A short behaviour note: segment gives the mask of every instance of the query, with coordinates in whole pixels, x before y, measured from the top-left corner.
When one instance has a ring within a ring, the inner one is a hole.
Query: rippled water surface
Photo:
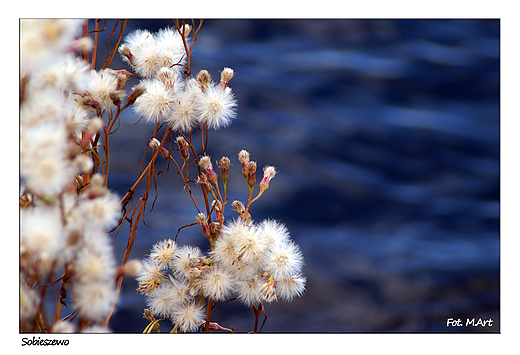
[[[231,67],[237,72],[230,84],[239,102],[238,118],[228,129],[211,132],[208,153],[217,159],[224,155],[233,159],[229,200],[246,198],[247,192],[235,154],[246,148],[260,167],[270,164],[279,170],[268,191],[251,208],[255,220],[271,217],[285,222],[305,255],[306,295],[289,303],[280,302],[267,305],[264,332],[499,332],[499,126],[499,20],[206,20],[194,46],[191,71],[206,69],[216,78],[223,67]],[[153,211],[145,216],[149,228],[140,224],[131,258],[143,258],[155,241],[174,237],[180,226],[194,221],[196,211],[174,170],[157,177],[159,194]],[[143,151],[154,128],[129,112],[122,120],[120,130],[111,137],[111,173],[109,182],[122,196],[138,177]],[[135,292],[136,282],[129,278],[124,280],[122,297],[111,324],[115,332],[142,332],[147,323],[140,314],[145,307],[145,297]],[[214,311],[214,321],[243,333],[253,329],[253,312],[232,301]],[[493,318],[493,327],[446,328],[446,318]],[[182,230],[177,242],[209,247],[197,227]],[[127,33],[137,27],[153,31],[172,24],[170,21],[128,21]],[[115,244],[122,257],[128,231],[123,229]],[[111,66],[118,69],[127,67],[117,58]],[[167,168],[158,163],[158,170]]]

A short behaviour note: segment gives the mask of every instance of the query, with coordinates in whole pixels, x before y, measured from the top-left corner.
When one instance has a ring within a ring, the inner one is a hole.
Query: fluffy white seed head
[[[252,278],[236,281],[237,288],[238,298],[244,305],[249,306],[258,304],[260,301],[260,295],[262,288],[262,284],[257,276],[250,277]]]
[[[107,70],[103,70],[99,72],[95,71],[91,71],[90,81],[87,83],[86,90],[93,98],[96,101],[104,108],[109,109],[114,107],[113,97],[122,95],[121,91],[117,89],[117,76]]]
[[[267,246],[265,239],[257,231],[254,225],[248,225],[243,223],[241,219],[235,219],[224,226],[221,233],[221,237],[227,244],[226,248],[216,246],[215,250],[216,254],[221,250],[229,255],[230,251],[225,250],[232,244],[234,247],[235,260],[239,260],[246,264],[253,265],[258,264],[266,250]],[[216,255],[217,258],[221,259],[225,259],[226,255]],[[229,264],[229,261],[224,261],[224,264]]]
[[[170,90],[177,91],[182,90],[182,80],[180,80],[179,76],[176,70],[171,68],[164,67],[160,68],[156,75],[156,79],[163,84],[166,88]]]
[[[20,296],[19,306],[20,314],[19,312],[21,322],[25,322],[29,320],[34,318],[38,310],[38,297],[36,293],[33,289],[28,287],[23,280],[22,276],[20,276],[20,281],[19,298]]]
[[[220,268],[217,264],[213,264],[210,268],[209,272],[203,274],[201,284],[203,292],[206,297],[210,297],[216,300],[224,300],[228,298],[231,293],[233,289],[234,282],[232,274],[224,268]]]
[[[198,120],[197,101],[198,95],[201,95],[200,88],[195,84],[195,79],[190,79],[184,90],[180,90],[176,92],[175,98],[170,116],[164,119],[169,122],[173,129],[179,129],[185,132],[189,131]]]
[[[74,294],[75,305],[79,308],[79,314],[81,318],[89,320],[98,320],[109,313],[116,298],[116,291],[113,282],[98,282],[79,283],[75,285]]]
[[[146,78],[152,78],[162,67],[173,68],[179,71],[182,65],[186,60],[184,45],[182,39],[177,30],[169,28],[160,30],[157,34],[152,34],[148,31],[136,30],[126,37],[124,45],[120,47],[120,52],[125,60],[132,65],[137,73]]]
[[[68,184],[70,183],[74,173],[74,168],[64,157],[47,155],[38,160],[35,156],[23,160],[21,166],[21,175],[25,182],[28,189],[38,194],[45,196],[55,196],[65,189]]]
[[[191,302],[186,305],[176,308],[172,315],[172,320],[173,324],[177,326],[180,331],[185,332],[192,332],[197,330],[201,326],[205,319],[204,311],[202,307],[193,302]]]
[[[77,209],[78,218],[81,218],[85,224],[85,228],[103,229],[105,228],[112,227],[118,220],[121,214],[120,208],[119,199],[115,194],[110,193],[106,193],[100,196],[91,199],[89,198],[82,198]]]
[[[116,264],[112,252],[112,248],[95,248],[97,249],[89,248],[83,248],[77,255],[74,270],[75,275],[79,281],[84,283],[97,281],[110,282],[113,278]]]
[[[305,289],[306,279],[303,275],[298,274],[293,276],[283,277],[276,281],[276,293],[282,300],[289,301],[296,297],[300,297],[304,293]]]
[[[185,305],[189,303],[191,299],[190,292],[190,288],[187,282],[184,278],[175,279],[170,276],[170,281],[172,285],[172,292],[170,296],[173,303],[177,306],[181,306]]]
[[[21,243],[23,250],[33,256],[39,263],[39,265],[42,269],[52,261],[58,258],[65,242],[64,234],[59,209],[50,207],[42,207],[33,209],[22,209],[21,214]]]
[[[162,282],[156,290],[153,296],[147,298],[146,301],[147,305],[152,311],[155,317],[160,318],[167,318],[173,313],[174,309],[174,304],[172,294],[174,294],[175,290],[171,282]]]
[[[228,87],[224,89],[220,87],[209,86],[198,99],[197,106],[200,115],[199,118],[200,122],[207,124],[210,129],[218,129],[222,127],[227,127],[236,116],[236,112],[237,104],[232,90]]]
[[[274,278],[276,279],[293,275],[299,274],[303,265],[303,257],[298,245],[291,241],[274,245],[266,253],[264,261],[264,269],[273,274]]]
[[[56,57],[65,54],[74,38],[78,27],[82,22],[81,20],[55,19],[22,19],[20,22],[20,42],[21,64],[21,70],[24,74],[28,72],[35,71],[52,64]]]
[[[263,236],[259,234],[254,226],[246,226],[246,228],[241,227],[234,230],[235,236],[235,244],[236,248],[235,250],[240,260],[245,263],[251,265],[257,265],[262,259],[267,248],[266,242]]]
[[[142,83],[147,91],[136,99],[134,106],[135,111],[140,115],[144,116],[147,121],[154,122],[166,119],[171,115],[174,101],[174,95],[172,91],[167,89],[162,83],[156,80],[144,80]]]
[[[177,249],[176,257],[173,262],[175,272],[186,277],[192,271],[194,262],[201,257],[201,252],[199,248],[188,245],[185,245]]]
[[[137,275],[136,279],[138,283],[138,291],[147,296],[153,295],[155,291],[160,284],[165,275],[160,265],[156,262],[151,260],[145,259],[142,264],[142,268],[141,272]]]
[[[228,233],[223,232],[216,242],[212,257],[218,262],[223,265],[228,266],[232,266],[237,260],[235,250],[235,245],[232,236]]]
[[[76,327],[74,323],[68,321],[62,320],[60,320],[53,325],[52,329],[52,333],[75,333],[76,331]]]
[[[263,235],[266,240],[266,242],[269,247],[283,243],[287,242],[290,238],[289,232],[287,228],[284,224],[272,219],[266,219],[260,223],[259,228],[259,233]]]
[[[169,239],[168,240],[164,240],[155,244],[152,248],[150,255],[150,259],[159,263],[161,268],[166,269],[170,267],[175,258],[177,248],[176,244],[173,240]]]

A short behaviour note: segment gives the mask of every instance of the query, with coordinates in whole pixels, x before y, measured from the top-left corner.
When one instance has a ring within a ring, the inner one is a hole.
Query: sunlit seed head
[[[177,248],[176,244],[173,240],[169,239],[168,240],[164,240],[155,244],[152,248],[150,255],[150,259],[156,261],[161,267],[161,268],[165,269],[171,266],[175,258]]]
[[[199,120],[203,123],[208,125],[209,128],[214,129],[225,127],[227,127],[236,116],[236,112],[237,104],[233,92],[229,87],[225,89],[213,86],[209,86],[200,97],[197,103],[200,114]]]
[[[185,332],[192,332],[197,330],[201,326],[205,319],[204,311],[202,307],[193,302],[178,308],[173,312],[172,316],[172,320],[173,324],[177,326],[180,331]]]
[[[298,246],[291,241],[289,241],[284,243],[276,244],[270,247],[265,256],[264,265],[265,270],[271,272],[275,278],[285,277],[297,274],[299,274],[303,265],[303,256]]]
[[[202,278],[202,289],[206,297],[210,297],[216,300],[223,300],[227,298],[231,294],[234,285],[234,281],[231,273],[223,268],[218,267],[218,264],[213,264],[210,268],[209,272],[205,273]]]
[[[147,305],[152,311],[155,317],[160,318],[168,318],[174,310],[174,303],[171,295],[174,291],[172,283],[166,282],[162,282],[156,290],[153,296],[147,298],[146,301]]]
[[[109,313],[116,298],[115,288],[112,282],[89,282],[87,283],[79,283],[75,285],[74,292],[74,298],[75,306],[79,308],[79,316],[84,319],[89,320],[98,320]]]
[[[156,80],[147,80],[142,82],[146,90],[143,94],[136,99],[134,106],[135,111],[140,115],[144,116],[147,121],[154,122],[168,118],[171,114],[173,108],[174,98],[173,93],[166,88],[162,83]]]
[[[241,302],[247,306],[255,305],[260,302],[260,294],[262,289],[262,285],[257,277],[251,277],[253,278],[237,281],[237,288],[238,298]]]
[[[293,298],[302,296],[305,291],[306,278],[300,274],[298,274],[293,276],[283,277],[276,281],[276,292],[279,297],[283,300],[287,301],[291,301]]]

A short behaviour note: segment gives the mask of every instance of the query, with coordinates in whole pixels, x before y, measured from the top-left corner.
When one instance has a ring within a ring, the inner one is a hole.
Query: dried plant
[[[211,320],[211,312],[218,303],[237,299],[255,312],[253,332],[258,332],[260,316],[265,313],[263,303],[280,299],[288,301],[303,294],[306,280],[302,273],[303,257],[284,224],[275,220],[254,221],[250,211],[251,205],[266,191],[277,172],[273,166],[264,166],[262,179],[257,183],[257,164],[246,150],[239,151],[238,157],[247,186],[247,201],[228,201],[228,183],[231,158],[224,157],[214,163],[208,153],[210,131],[226,127],[236,118],[238,105],[229,83],[235,74],[231,68],[224,68],[216,83],[205,69],[192,76],[191,52],[203,22],[174,20],[174,26],[153,33],[139,29],[123,37],[126,21],[117,20],[107,42],[116,39],[101,68],[96,68],[100,32],[107,30],[106,20],[22,20],[20,38],[21,61],[20,84],[20,204],[21,214],[20,275],[20,332],[68,332],[98,330],[110,331],[109,325],[125,275],[136,277],[139,291],[145,296],[148,307],[143,313],[149,324],[143,332],[160,331],[160,321],[172,322],[171,332],[216,331],[234,331]],[[176,178],[180,178],[193,203],[193,220],[178,229],[176,235],[154,244],[148,256],[142,261],[129,259],[153,184],[157,195],[155,164],[159,156],[175,167]],[[146,145],[143,161],[149,148],[153,154],[123,198],[119,198],[107,188],[110,164],[110,136],[116,132],[121,113],[130,107],[147,122],[155,125],[155,132]],[[177,244],[177,236],[183,228],[198,225],[209,242],[207,253],[194,246]],[[127,246],[118,264],[108,233],[113,233],[116,239],[124,223],[129,225]],[[118,51],[130,70],[114,70],[109,68],[111,60]],[[126,83],[130,76],[136,76],[140,82],[127,92]],[[54,300],[47,290],[59,286],[59,298]],[[73,311],[63,318],[61,310],[73,303]],[[142,183],[145,192],[137,198],[135,190]],[[226,219],[228,204],[237,216]],[[191,189],[200,189],[200,202]]]

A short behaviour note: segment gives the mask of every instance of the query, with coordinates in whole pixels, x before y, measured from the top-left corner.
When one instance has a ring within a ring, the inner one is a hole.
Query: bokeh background
[[[459,20],[278,19],[268,20],[206,19],[193,48],[192,73],[206,68],[217,80],[223,67],[232,67],[236,73],[230,84],[239,103],[238,118],[228,129],[210,132],[208,153],[216,160],[225,155],[232,159],[229,200],[247,199],[247,189],[236,154],[246,148],[259,166],[274,165],[279,171],[267,192],[250,208],[254,219],[274,218],[284,222],[304,253],[307,290],[304,296],[290,303],[282,302],[266,305],[267,321],[262,332],[321,333],[372,332],[499,332],[500,328],[500,143],[500,20],[467,19]],[[144,258],[156,241],[175,237],[178,227],[194,222],[196,211],[173,168],[167,173],[157,176],[158,195],[152,212],[153,188],[145,219],[150,228],[141,223],[130,258]],[[111,136],[111,171],[108,184],[122,196],[138,177],[144,150],[154,128],[128,109],[117,133]],[[135,291],[137,285],[134,279],[124,278],[123,291],[110,327],[116,332],[142,332],[147,323],[142,316],[146,298]],[[243,333],[253,329],[253,312],[233,301],[214,310],[212,320]],[[183,229],[176,240],[181,244],[199,245],[204,251],[210,247],[197,226]],[[174,24],[170,20],[128,20],[125,34],[139,28],[154,31]],[[491,327],[446,327],[447,318],[494,319]],[[129,232],[123,228],[115,241],[116,252],[122,257]],[[129,69],[117,56],[110,66],[114,69]],[[159,162],[156,170],[166,170],[166,164]],[[234,211],[228,210],[227,219],[235,217]]]

